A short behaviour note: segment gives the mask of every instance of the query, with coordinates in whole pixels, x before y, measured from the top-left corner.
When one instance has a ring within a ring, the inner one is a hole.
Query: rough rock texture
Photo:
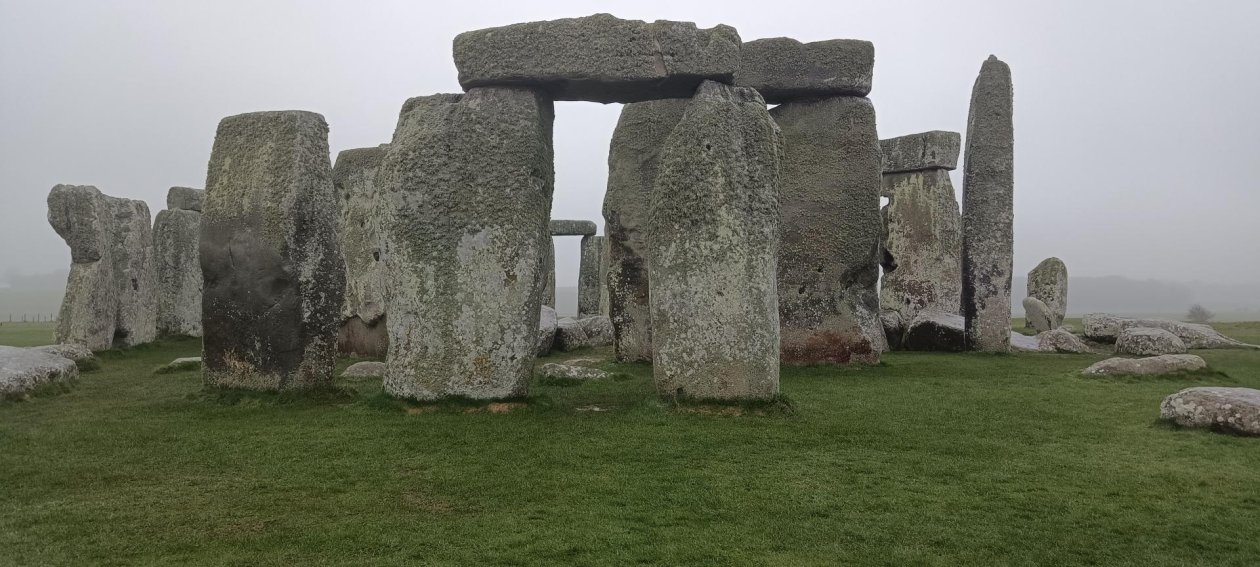
[[[200,226],[202,217],[200,196],[196,204],[199,210],[179,209],[166,209],[157,214],[153,229],[154,253],[157,284],[157,331],[160,336],[187,336],[198,337],[202,335],[202,297],[203,279],[199,257]],[[178,188],[172,188],[168,194],[168,204],[180,198],[171,196]]]
[[[75,362],[61,355],[27,348],[0,346],[0,399],[11,398],[21,398],[35,389],[46,384],[70,382],[78,378],[79,372]]]
[[[902,349],[912,351],[930,351],[959,352],[966,350],[965,337],[965,322],[962,316],[951,313],[945,313],[937,311],[922,311],[906,325],[906,329],[902,343]]]
[[[882,309],[880,315],[881,321],[890,350],[900,350],[902,347],[902,342],[906,329],[906,322],[899,311],[890,309]]]
[[[1072,353],[1087,353],[1092,351],[1088,347],[1080,338],[1063,328],[1058,328],[1048,331],[1039,333],[1036,337],[1038,341],[1039,350],[1043,352]]]
[[[549,226],[552,236],[590,236],[597,234],[597,226],[593,221],[583,220],[550,220]]]
[[[1055,323],[1056,318],[1052,313],[1050,308],[1038,298],[1032,296],[1028,296],[1023,299],[1022,304],[1024,310],[1026,322],[1026,327],[1034,329],[1040,333],[1054,329],[1058,327]]]
[[[1165,398],[1161,404],[1160,411],[1161,419],[1186,427],[1204,428],[1244,435],[1260,435],[1260,390],[1245,388],[1213,387],[1195,387],[1182,390]]]
[[[881,225],[879,205],[880,153],[873,106],[868,99],[857,97],[837,97],[781,104],[770,113],[782,131],[784,150],[779,197],[782,210],[782,237],[778,266],[779,311],[782,362],[801,364],[832,363],[877,363],[887,344],[881,320],[878,290]]]
[[[1144,327],[1126,327],[1120,333],[1115,343],[1117,354],[1126,354],[1144,356],[1149,356],[1169,354],[1181,354],[1187,351],[1185,343],[1173,333],[1163,329]]]
[[[553,363],[541,364],[535,372],[541,377],[550,379],[567,380],[581,380],[604,379],[612,377],[610,373],[594,368]]]
[[[481,399],[525,396],[538,347],[539,321],[545,283],[544,270],[550,242],[549,222],[554,179],[552,148],[553,103],[539,92],[521,88],[476,88],[463,95],[436,95],[415,103],[396,132],[376,178],[381,198],[381,231],[387,267],[389,350],[384,388],[392,396],[423,400],[454,396]]]
[[[113,238],[114,211],[109,199],[93,186],[56,185],[47,197],[49,223],[70,248],[72,261],[64,297],[60,309],[55,337],[57,342],[82,344],[95,352],[112,348],[117,312],[118,291],[114,285]]]
[[[898,310],[904,319],[911,320],[921,311],[960,313],[961,283],[961,219],[958,205],[948,171],[955,166],[958,150],[958,134],[950,132],[928,132],[881,141],[884,171],[881,192],[890,202],[883,208],[884,236],[881,261],[884,272],[880,284],[881,308]]]
[[[327,139],[328,127],[321,115],[301,111],[280,111],[243,114],[224,118],[219,125],[208,169],[199,252],[205,287],[202,304],[204,377],[207,385],[267,390],[309,389],[332,384],[335,359],[335,342],[345,286],[344,265],[336,236],[337,203],[331,177]]]
[[[1160,375],[1194,371],[1203,369],[1207,367],[1206,362],[1199,356],[1187,354],[1168,354],[1164,355],[1142,358],[1111,358],[1095,363],[1082,372],[1087,375]]]
[[[573,318],[566,317],[558,320],[555,335],[554,350],[565,352],[584,347],[591,346],[587,333],[581,322]]]
[[[384,356],[388,348],[388,335],[386,330],[384,300],[385,275],[378,227],[376,173],[389,145],[352,149],[340,151],[332,170],[332,179],[339,206],[338,239],[345,265],[346,283],[337,343],[340,352],[358,356]]]
[[[204,190],[200,189],[184,187],[171,187],[168,191],[166,201],[166,206],[168,210],[183,210],[201,212],[204,199]]]
[[[73,344],[57,344],[53,345],[49,345],[30,347],[32,350],[64,357],[77,363],[91,360],[95,358],[94,353],[87,347],[83,345]]]
[[[1208,325],[1156,319],[1135,319],[1102,313],[1085,314],[1083,319],[1084,335],[1091,340],[1110,343],[1115,342],[1125,327],[1147,327],[1167,330],[1180,338],[1189,349],[1260,349],[1260,346],[1243,343],[1220,334]]]
[[[341,375],[344,378],[379,377],[385,376],[387,366],[385,363],[376,361],[363,361],[352,364],[345,369]]]
[[[114,280],[118,295],[118,312],[115,322],[113,347],[125,348],[152,342],[157,336],[158,297],[152,222],[149,209],[145,201],[110,197],[114,212],[113,243]]]
[[[542,356],[548,354],[553,348],[557,332],[558,320],[556,312],[551,306],[542,305],[540,311],[540,319],[538,331],[538,340],[537,355]]]
[[[803,43],[793,39],[781,37],[755,40],[742,44],[740,68],[735,76],[735,85],[756,88],[768,104],[779,104],[805,98],[841,96],[866,96],[871,90],[874,59],[874,46],[870,41],[842,39]]]
[[[547,255],[543,260],[543,269],[542,276],[545,281],[544,288],[543,305],[549,306],[555,309],[556,305],[555,250],[554,238],[548,238],[548,244]]]
[[[681,118],[690,99],[668,99],[624,105],[610,144],[608,184],[603,205],[606,236],[609,244],[607,286],[609,301],[609,312],[616,334],[615,347],[616,357],[619,362],[652,361],[652,333],[649,304],[649,279],[647,255],[647,226],[649,207],[665,141]]]
[[[605,243],[605,237],[599,236],[583,236],[580,248],[581,253],[578,283],[578,315],[601,315],[601,305],[602,275],[605,265],[604,259]]]
[[[600,257],[599,278],[599,302],[600,306],[599,313],[600,314],[611,318],[610,301],[609,297],[608,278],[610,262],[610,242],[607,236],[599,236],[601,249]]]
[[[654,353],[653,372],[659,394],[694,399],[771,399],[779,392],[779,336],[777,273],[780,222],[779,173],[784,140],[756,90],[706,82],[699,88],[663,149],[656,185],[651,198],[649,241],[650,298]],[[878,329],[877,304],[872,316]]]
[[[1068,294],[1068,275],[1066,266],[1059,258],[1052,257],[1044,260],[1028,273],[1027,280],[1027,296],[1036,298],[1045,304],[1049,309],[1052,327],[1056,328],[1062,324],[1066,315]],[[1027,321],[1025,326],[1031,326],[1031,321]]]
[[[614,332],[610,319],[606,316],[596,315],[579,317],[578,322],[582,327],[587,337],[587,344],[590,346],[607,346],[613,344],[614,336]]]
[[[973,88],[966,139],[967,148],[964,161],[962,220],[962,310],[966,321],[968,349],[1003,353],[1009,349],[1011,309],[1010,299],[1013,264],[1013,192],[1014,188],[1013,93],[1009,66],[991,55],[984,63]]]
[[[522,86],[543,89],[555,100],[581,100],[605,103],[627,103],[675,97],[690,97],[705,78],[730,83],[740,65],[741,41],[735,29],[722,25],[702,30],[688,22],[622,20],[608,14],[597,14],[592,16],[516,24],[461,33],[455,38],[453,52],[461,86],[466,90],[486,86]]]
[[[1041,347],[1039,339],[1034,336],[1030,336],[1015,332],[1012,332],[1009,337],[1010,343],[1010,352],[1041,352]]]

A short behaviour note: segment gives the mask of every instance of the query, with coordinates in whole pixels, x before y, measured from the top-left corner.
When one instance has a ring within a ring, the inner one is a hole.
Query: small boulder
[[[5,398],[23,399],[34,390],[48,384],[66,384],[78,378],[79,372],[75,362],[63,356],[28,348],[0,346],[0,399]]]
[[[540,377],[549,379],[572,380],[585,380],[610,378],[613,374],[598,369],[587,367],[553,363],[547,363],[539,366],[536,372]]]
[[[1187,354],[1170,354],[1158,356],[1141,358],[1111,358],[1095,363],[1082,372],[1087,375],[1142,375],[1147,376],[1162,375],[1196,371],[1207,367],[1206,362],[1199,356]]]
[[[568,351],[587,346],[589,346],[589,338],[581,323],[573,318],[566,317],[561,319],[557,323],[557,329],[555,335],[555,342],[553,348],[560,351]]]
[[[353,364],[346,368],[340,377],[347,378],[384,377],[386,370],[386,363],[377,361],[362,361]]]
[[[1162,329],[1143,327],[1127,327],[1121,331],[1116,342],[1116,353],[1121,354],[1128,354],[1142,356],[1152,356],[1168,354],[1181,354],[1187,352],[1186,344],[1177,336],[1171,332]]]
[[[538,355],[543,356],[547,354],[552,350],[557,332],[557,324],[558,324],[556,311],[550,306],[542,305],[541,310],[538,337]]]
[[[1086,353],[1090,352],[1089,347],[1080,338],[1063,328],[1060,328],[1044,332],[1037,335],[1038,344],[1040,352],[1069,353]]]
[[[578,320],[587,336],[587,344],[590,346],[605,346],[612,345],[614,340],[614,330],[610,318],[606,316],[587,316]]]
[[[1182,390],[1165,398],[1161,404],[1160,413],[1161,419],[1186,427],[1206,428],[1246,435],[1260,435],[1260,390],[1245,388],[1207,387],[1195,387]]]
[[[1023,298],[1022,304],[1024,309],[1027,325],[1040,333],[1052,330],[1056,327],[1054,321],[1055,317],[1051,312],[1049,307],[1041,300],[1031,296]]]

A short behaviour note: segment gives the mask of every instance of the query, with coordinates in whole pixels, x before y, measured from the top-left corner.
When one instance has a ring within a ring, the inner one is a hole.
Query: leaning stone
[[[584,236],[581,241],[580,249],[581,253],[578,283],[578,315],[603,315],[601,308],[601,296],[604,268],[605,237],[599,236]]]
[[[991,55],[983,65],[973,88],[966,139],[967,149],[964,160],[962,228],[962,310],[966,320],[968,350],[1004,352],[1009,349],[1011,306],[1010,300],[1013,263],[1013,119],[1012,86],[1009,66]]]
[[[1049,331],[1057,327],[1054,323],[1054,316],[1051,312],[1050,308],[1038,298],[1032,296],[1028,296],[1023,299],[1022,304],[1025,314],[1025,318],[1027,322],[1027,327],[1035,329],[1039,333]]]
[[[384,260],[380,243],[377,210],[378,192],[375,183],[376,173],[389,145],[381,145],[375,147],[351,149],[340,152],[332,169],[332,181],[339,205],[338,240],[345,264],[346,284],[337,343],[340,352],[356,356],[384,356],[388,348],[388,334],[386,329]]]
[[[580,317],[578,321],[587,336],[587,344],[590,346],[608,346],[613,344],[613,338],[614,332],[611,322],[608,317],[596,315]]]
[[[879,205],[880,155],[874,108],[868,99],[857,97],[834,97],[781,104],[770,112],[784,137],[779,199],[782,209],[782,232],[777,279],[782,362],[800,364],[876,363],[888,346],[880,318],[878,250],[882,231]]]
[[[1116,353],[1121,354],[1126,354],[1142,356],[1151,356],[1169,354],[1181,354],[1187,351],[1186,346],[1182,340],[1172,333],[1162,329],[1142,327],[1126,327],[1120,334],[1116,342]]]
[[[345,369],[341,375],[342,378],[385,377],[387,365],[385,363],[376,361],[363,361],[352,364]]]
[[[541,306],[540,320],[538,332],[538,341],[537,356],[543,356],[549,353],[553,348],[557,332],[558,320],[556,312],[552,307],[545,305]]]
[[[591,346],[589,337],[583,325],[576,319],[566,317],[558,320],[556,329],[555,338],[554,349],[565,352],[589,346]]]
[[[551,101],[539,92],[520,88],[477,88],[459,97],[440,95],[415,103],[396,132],[376,177],[381,201],[381,232],[386,261],[390,344],[384,388],[392,396],[421,400],[458,396],[477,400],[525,396],[538,348],[539,318],[545,283],[544,266],[551,237],[548,230],[553,183],[552,130],[553,110]]]
[[[689,97],[705,79],[730,83],[740,65],[741,41],[735,29],[722,25],[709,29],[700,29],[688,22],[622,20],[608,14],[597,14],[592,16],[516,24],[461,33],[454,40],[454,58],[461,87],[467,91],[473,88],[491,86],[517,86],[544,89],[553,100],[580,100],[604,103],[629,103],[664,98]]]
[[[158,212],[153,229],[155,267],[157,284],[157,331],[160,336],[185,336],[198,337],[202,336],[201,311],[203,280],[199,257],[200,226],[202,214],[193,210],[169,209]]]
[[[204,190],[200,189],[184,187],[171,187],[168,191],[166,201],[167,210],[183,210],[201,212],[204,199]]]
[[[1039,350],[1043,352],[1072,353],[1087,353],[1092,351],[1088,347],[1080,338],[1063,328],[1059,328],[1040,333],[1036,336],[1038,343]]]
[[[79,372],[75,362],[63,356],[34,349],[4,346],[0,346],[0,399],[22,399],[36,389],[49,384],[68,384],[78,378]]]
[[[1211,387],[1195,387],[1182,390],[1165,398],[1161,404],[1160,418],[1184,427],[1204,428],[1244,435],[1260,435],[1260,390],[1245,388]]]
[[[299,111],[245,113],[220,121],[209,165],[199,252],[204,281],[204,295],[202,304],[204,377],[208,386],[272,390],[309,389],[330,386],[333,380],[336,335],[345,286],[343,261],[336,238],[337,203],[332,183],[327,144],[328,127],[321,115]]]
[[[57,342],[82,344],[95,352],[112,348],[116,320],[118,291],[114,285],[113,238],[114,210],[108,198],[93,186],[56,185],[47,197],[49,223],[70,248],[71,264],[64,297],[61,304],[55,336]]]
[[[907,324],[902,346],[907,351],[927,351],[960,352],[966,350],[965,339],[965,322],[962,316],[950,313],[945,313],[937,311],[923,311]]]
[[[740,67],[734,79],[737,86],[755,88],[769,104],[780,104],[804,98],[843,96],[865,97],[871,90],[874,59],[874,46],[870,41],[842,39],[803,43],[793,39],[781,37],[753,40],[742,45]]]
[[[588,236],[595,235],[597,231],[597,226],[593,221],[583,220],[552,220],[548,223],[552,236]]]
[[[604,379],[612,377],[612,374],[599,369],[565,364],[547,363],[539,366],[536,371],[538,376],[546,379],[561,380],[581,380]]]
[[[609,245],[607,283],[610,316],[616,333],[615,348],[618,362],[646,362],[652,360],[652,335],[649,304],[649,277],[647,251],[647,226],[650,202],[665,141],[681,118],[689,99],[669,99],[624,105],[610,144],[608,183],[603,206],[606,233]]]
[[[1062,324],[1066,314],[1068,293],[1068,276],[1065,264],[1059,258],[1051,257],[1041,262],[1027,274],[1027,295],[1038,299],[1048,307],[1052,327],[1058,327]]]
[[[779,328],[776,277],[780,229],[779,172],[784,140],[756,90],[706,82],[697,91],[676,128],[666,140],[651,203],[649,239],[650,298],[654,353],[653,372],[659,394],[677,398],[762,400],[775,398],[779,391]],[[872,318],[879,327],[876,303]]]
[[[957,159],[960,153],[961,137],[959,133],[946,131],[929,131],[920,133],[881,140],[882,170],[884,174],[931,170],[937,169],[954,170],[957,166]]]
[[[1197,371],[1207,367],[1206,362],[1199,356],[1187,354],[1170,354],[1143,358],[1111,358],[1095,363],[1082,372],[1087,375],[1163,375]]]

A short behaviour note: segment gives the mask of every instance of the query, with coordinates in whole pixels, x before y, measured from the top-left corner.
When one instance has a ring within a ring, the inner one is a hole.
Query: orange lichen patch
[[[810,335],[802,342],[785,343],[781,348],[781,359],[786,363],[809,364],[847,364],[852,362],[873,363],[878,361],[878,353],[875,352],[869,339],[854,333],[843,333],[830,330],[820,330]]]

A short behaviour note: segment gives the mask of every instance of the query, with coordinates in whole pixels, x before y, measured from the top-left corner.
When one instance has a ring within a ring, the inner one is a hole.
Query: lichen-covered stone
[[[112,197],[107,197],[114,210],[112,261],[114,265],[114,284],[118,292],[113,347],[124,348],[152,342],[157,335],[158,296],[151,217],[148,207],[144,201]]]
[[[1054,317],[1049,307],[1038,298],[1031,296],[1027,296],[1022,301],[1022,305],[1025,313],[1026,327],[1035,329],[1038,333],[1048,331],[1058,327],[1054,323]]]
[[[599,369],[565,364],[549,363],[538,366],[536,373],[543,378],[557,380],[583,380],[606,379],[612,377],[612,374]]]
[[[735,77],[735,85],[755,88],[769,104],[777,104],[789,102],[799,99],[840,96],[866,96],[871,90],[874,59],[874,46],[870,41],[847,39],[840,39],[803,43],[791,38],[781,37],[752,40],[742,45],[740,67]]]
[[[599,272],[599,314],[611,318],[610,300],[609,296],[608,279],[610,260],[610,242],[607,236],[599,236],[601,249]]]
[[[363,361],[352,364],[345,369],[340,377],[347,378],[382,377],[386,374],[387,364],[377,361]]]
[[[1044,303],[1048,307],[1051,318],[1050,323],[1055,328],[1061,325],[1066,315],[1068,294],[1068,275],[1066,266],[1059,258],[1052,257],[1044,260],[1028,273],[1027,280],[1027,297],[1034,297]],[[1027,325],[1031,325],[1031,321],[1027,321]]]
[[[779,199],[782,210],[782,239],[778,265],[779,317],[781,328],[781,356],[784,363],[877,363],[887,344],[879,313],[878,281],[881,222],[879,206],[880,156],[874,109],[869,99],[857,97],[835,97],[781,104],[770,112],[782,131],[784,146]]]
[[[1260,346],[1243,343],[1223,335],[1208,325],[1157,319],[1129,318],[1103,313],[1089,313],[1083,317],[1084,335],[1091,340],[1109,343],[1115,342],[1123,330],[1128,327],[1147,327],[1167,330],[1181,339],[1188,349],[1260,349]]]
[[[556,328],[555,339],[553,349],[564,352],[586,347],[591,346],[586,330],[578,319],[566,317],[558,320]]]
[[[187,336],[198,337],[202,335],[202,297],[203,279],[199,257],[200,224],[202,215],[198,210],[182,209],[169,209],[158,212],[153,229],[154,252],[157,286],[157,331],[160,336]],[[168,204],[172,200],[168,192]],[[199,210],[201,206],[199,199],[197,206]]]
[[[596,315],[580,316],[578,322],[582,327],[587,336],[587,344],[590,346],[608,346],[613,344],[614,332],[610,319],[606,316]]]
[[[959,133],[946,131],[930,131],[881,140],[882,170],[884,174],[942,169],[951,171],[957,167],[957,159],[960,153],[961,137]]]
[[[166,206],[168,210],[183,210],[201,212],[204,199],[204,190],[200,189],[184,187],[171,187],[168,191],[166,201]]]
[[[559,219],[548,222],[552,236],[588,236],[595,235],[597,231],[597,226],[593,221],[585,220],[570,220]]]
[[[1039,333],[1036,337],[1038,341],[1039,350],[1043,352],[1072,353],[1086,353],[1091,352],[1088,346],[1078,337],[1062,327],[1051,330]]]
[[[730,83],[740,65],[741,41],[735,29],[722,25],[702,30],[688,22],[622,20],[608,14],[597,14],[592,16],[516,24],[461,33],[455,38],[453,51],[461,87],[467,90],[487,86],[521,86],[545,90],[552,99],[628,103],[675,97],[690,97],[703,80],[710,79]]]
[[[415,102],[398,128],[378,172],[377,183],[381,198],[381,232],[386,261],[389,350],[384,388],[392,396],[422,400],[456,396],[481,400],[525,396],[537,350],[540,312],[546,279],[543,275],[551,237],[548,224],[553,190],[552,139],[553,103],[537,91],[520,88],[476,88],[461,96],[439,95]]]
[[[376,174],[388,146],[382,145],[374,147],[351,149],[340,152],[332,170],[332,179],[339,206],[338,239],[345,265],[346,283],[338,341],[338,351],[358,356],[384,356],[388,347],[384,301],[385,274],[379,235],[377,206],[378,192],[375,183]]]
[[[578,315],[601,315],[601,303],[602,275],[605,266],[604,257],[605,246],[604,241],[605,237],[599,236],[584,236],[581,241],[580,249],[581,253],[578,282]]]
[[[56,185],[47,197],[49,223],[68,245],[71,253],[71,265],[65,293],[60,309],[55,336],[56,342],[81,344],[96,352],[112,348],[116,320],[118,291],[114,285],[113,238],[114,211],[109,199],[93,186]]]
[[[0,346],[0,399],[21,398],[38,388],[47,384],[68,383],[78,378],[79,372],[75,362],[61,355],[27,348]]]
[[[345,273],[336,233],[338,207],[332,182],[327,139],[329,129],[322,116],[301,110],[251,113],[228,117],[219,123],[208,169],[199,252],[204,282],[202,306],[204,379],[209,386],[272,390],[310,389],[332,384],[335,359],[335,342],[345,286]]]
[[[544,263],[542,276],[545,281],[544,288],[543,305],[555,308],[556,304],[555,251],[555,247],[554,238],[549,238],[546,252],[546,256],[543,260]]]
[[[1169,354],[1181,354],[1187,351],[1185,343],[1173,333],[1163,329],[1144,327],[1126,327],[1120,333],[1116,341],[1116,353],[1144,356],[1151,356]]]
[[[540,319],[538,331],[538,342],[537,355],[543,356],[549,353],[553,348],[557,332],[558,322],[557,312],[550,306],[542,305],[540,311]]]
[[[1165,398],[1160,407],[1160,418],[1184,427],[1204,428],[1244,435],[1260,435],[1260,390],[1248,388],[1213,387],[1194,387],[1182,390]]]
[[[697,91],[678,124],[665,142],[656,184],[651,199],[649,242],[650,298],[654,353],[653,372],[658,392],[665,396],[696,399],[771,399],[779,392],[779,337],[777,271],[780,220],[779,177],[783,140],[760,95],[753,89],[706,82]]]
[[[1199,356],[1187,354],[1169,354],[1142,358],[1111,358],[1095,363],[1082,372],[1087,375],[1163,375],[1197,371],[1207,367],[1206,362]]]
[[[609,312],[615,331],[615,352],[619,362],[644,362],[652,360],[652,333],[649,304],[649,278],[646,241],[649,206],[665,141],[681,118],[690,99],[669,99],[624,105],[610,144],[608,182],[603,208],[605,231],[609,246],[607,283]]]
[[[1014,188],[1013,95],[1010,70],[1006,63],[991,55],[984,63],[973,87],[966,138],[967,148],[964,160],[962,223],[962,310],[966,321],[968,349],[989,352],[1006,352],[1009,348],[1011,309],[1010,299],[1013,264],[1013,192]]]

